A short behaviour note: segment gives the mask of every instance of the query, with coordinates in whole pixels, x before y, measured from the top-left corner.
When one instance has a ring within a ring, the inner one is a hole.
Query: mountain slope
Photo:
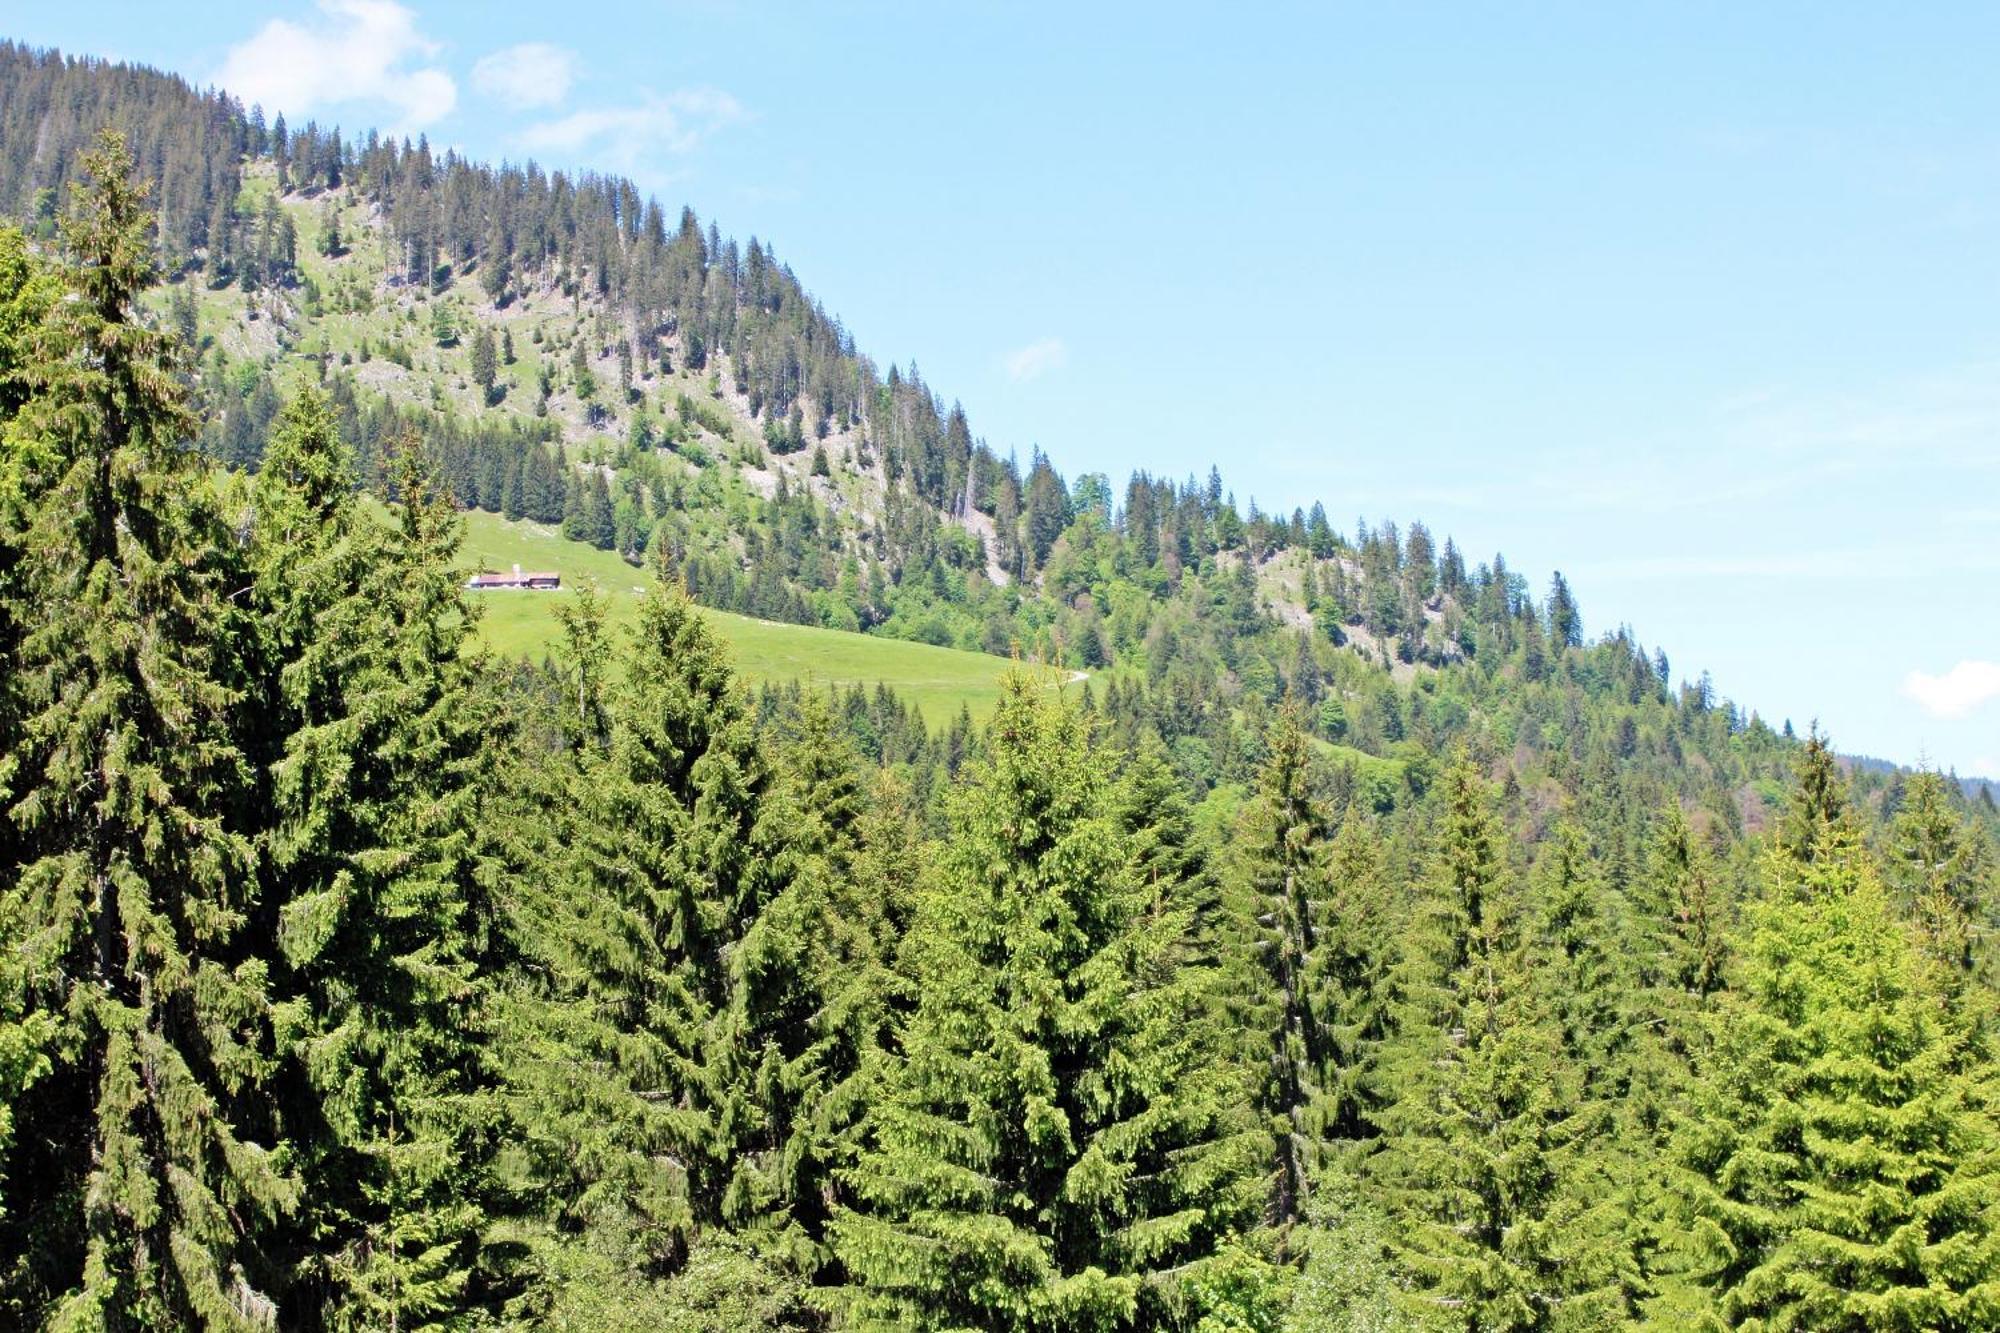
[[[999,699],[1002,677],[1012,664],[1008,660],[939,646],[709,611],[707,615],[729,648],[731,665],[752,686],[798,681],[813,689],[886,686],[914,707],[931,727],[944,728],[964,709],[977,721],[988,716]],[[560,572],[565,587],[555,592],[501,591],[477,595],[480,640],[500,654],[537,659],[561,638],[555,607],[581,583],[593,584],[608,600],[608,622],[621,632],[634,624],[649,574],[587,544],[565,540],[553,528],[476,512],[469,514],[461,558],[469,568],[504,571],[513,567]]]
[[[152,298],[154,232],[118,135],[103,135],[54,248],[0,225],[0,768],[0,1323],[57,1328],[976,1328],[1038,1333],[1418,1326],[1506,1331],[1758,1326],[1992,1328],[1999,1261],[1994,815],[1935,774],[1843,773],[1824,739],[1766,726],[1622,631],[1591,638],[1560,575],[1537,597],[1499,555],[1475,567],[1423,528],[1241,513],[1220,484],[988,471],[897,374],[844,400],[838,377],[859,364],[781,272],[689,227],[669,242],[619,182],[541,180],[261,127],[224,104],[236,180],[207,229]],[[926,729],[891,689],[740,688],[729,633],[775,676],[972,671],[999,660],[916,641],[1017,641],[1049,662],[1110,668],[1063,700],[1054,673],[1010,672],[989,726]],[[466,565],[560,565],[565,592],[476,592]],[[514,317],[539,353],[528,410],[495,392]],[[296,255],[313,210],[354,235],[314,270]],[[30,62],[32,72],[91,106],[100,69]],[[33,120],[5,85],[0,150],[24,155]],[[683,581],[715,605],[765,607],[811,626],[730,620],[693,604]],[[632,632],[572,615],[592,577]],[[173,103],[169,80],[116,105],[139,120]],[[994,550],[962,539],[989,504]],[[847,431],[853,467],[813,455]]]
[[[416,145],[280,124],[154,71],[72,61],[8,44],[0,53],[0,202],[46,239],[82,137],[76,113],[124,127],[160,192],[169,279],[160,314],[194,343],[206,449],[231,466],[255,467],[280,404],[302,377],[324,381],[368,487],[388,488],[391,458],[407,437],[436,449],[458,501],[470,511],[535,522],[638,566],[661,558],[708,607],[776,621],[1041,661],[1069,671],[1117,668],[1105,703],[1125,732],[1156,731],[1197,787],[1247,780],[1259,756],[1263,719],[1287,693],[1304,701],[1317,739],[1384,760],[1467,742],[1505,749],[1524,787],[1573,791],[1601,762],[1636,769],[1735,828],[1757,828],[1781,787],[1792,740],[1697,679],[1674,679],[1667,657],[1622,629],[1593,643],[1559,574],[1541,596],[1499,555],[1478,563],[1419,523],[1364,522],[1338,532],[1318,504],[1283,515],[1240,510],[1218,471],[1179,483],[1137,472],[1120,488],[1100,473],[1066,479],[1038,452],[1025,469],[987,445],[913,371],[879,370],[763,243],[730,241],[683,210],[678,220],[619,178],[481,166]],[[534,654],[536,627],[521,625],[506,646]],[[1886,804],[1899,779],[1870,784]]]

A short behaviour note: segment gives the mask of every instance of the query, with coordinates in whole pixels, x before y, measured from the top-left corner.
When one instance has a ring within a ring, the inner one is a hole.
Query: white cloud
[[[1010,379],[1019,382],[1031,381],[1066,365],[1067,349],[1062,339],[1055,337],[1044,338],[1011,352],[1005,359],[1005,366]]]
[[[458,89],[445,70],[425,63],[441,49],[417,29],[415,12],[391,0],[318,0],[319,17],[301,24],[275,18],[247,40],[232,47],[214,81],[247,104],[260,104],[270,113],[302,114],[320,107],[352,102],[386,103],[400,117],[393,130],[419,129],[440,119],[454,108]]]
[[[1962,718],[1989,701],[2000,697],[2000,663],[1976,660],[1966,660],[1958,663],[1942,675],[1934,676],[1918,671],[1911,672],[1905,680],[1902,692],[1933,716],[1948,719]]]
[[[534,42],[520,44],[486,54],[474,65],[470,79],[481,93],[516,108],[524,109],[555,106],[563,101],[575,79],[580,61],[574,52],[545,43]]]
[[[1973,760],[1969,770],[1969,776],[1991,780],[2000,781],[2000,762],[1990,757],[1982,757]]]
[[[731,95],[714,89],[687,89],[656,97],[650,95],[636,107],[587,109],[529,126],[518,139],[529,150],[574,155],[589,153],[595,166],[633,172],[659,152],[681,155],[692,151],[710,133],[743,117],[743,109]]]

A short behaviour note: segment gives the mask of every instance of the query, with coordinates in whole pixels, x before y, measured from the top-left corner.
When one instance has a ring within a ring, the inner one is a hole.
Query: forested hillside
[[[1593,637],[1559,574],[1537,596],[1500,556],[1477,564],[1423,526],[1241,511],[1220,480],[1109,479],[1001,457],[909,369],[880,374],[767,248],[667,214],[624,181],[475,165],[416,146],[275,122],[164,75],[0,47],[0,260],[0,847],[0,1321],[58,1328],[1973,1329],[2000,1327],[2000,1067],[1995,1057],[1996,810],[1942,775],[1858,767],[1722,698],[1623,629]],[[706,607],[1019,658],[987,720],[935,724],[888,688],[744,685]],[[541,526],[627,559],[635,606],[581,585],[551,601],[555,634],[527,653],[492,651],[464,579],[466,509]]]

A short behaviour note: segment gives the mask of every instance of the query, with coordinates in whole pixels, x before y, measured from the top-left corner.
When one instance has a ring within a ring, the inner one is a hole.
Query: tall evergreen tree
[[[482,324],[474,334],[470,350],[470,363],[473,381],[481,391],[483,401],[489,405],[494,401],[497,380],[498,362],[496,343],[490,327]]]
[[[1998,907],[1991,846],[1952,809],[1946,780],[1934,771],[1921,771],[1909,780],[1891,831],[1892,849],[1888,864],[1889,879],[1919,927],[1923,952],[1943,970],[1943,979],[1952,994],[1962,994],[1969,976],[1993,977],[1990,938]]]
[[[491,769],[492,720],[463,649],[471,621],[449,563],[456,548],[456,519],[419,447],[406,440],[399,456],[400,521],[393,529],[359,512],[349,462],[325,399],[307,387],[286,410],[254,487],[260,618],[267,627],[273,688],[262,712],[284,723],[272,770],[265,878],[279,943],[277,1035],[288,1073],[287,1127],[306,1190],[290,1245],[296,1289],[283,1303],[287,1327],[445,1326],[499,1295],[482,1252],[497,1130],[484,947],[493,921],[480,881],[479,810]]]
[[[643,602],[622,681],[610,694],[608,746],[600,754],[584,753],[557,814],[570,864],[543,887],[524,886],[522,941],[545,985],[535,1012],[536,1044],[516,1058],[516,1093],[552,1220],[562,1228],[591,1227],[598,1244],[638,1271],[665,1275],[683,1262],[699,1229],[722,1223],[726,1207],[749,1209],[738,1177],[764,1129],[752,1076],[761,1057],[731,1010],[742,983],[731,974],[743,937],[790,873],[783,818],[769,797],[774,778],[714,633],[682,592],[657,585]]]
[[[1657,820],[1647,858],[1643,892],[1635,895],[1635,911],[1641,918],[1635,952],[1640,984],[1701,1006],[1724,986],[1729,922],[1727,914],[1728,897],[1713,859],[1698,839],[1678,801],[1669,803]],[[1679,1025],[1682,1039],[1689,1034]]]
[[[1203,1010],[1199,969],[1172,968],[1188,919],[1135,880],[1132,851],[1113,820],[1103,762],[1088,749],[1084,718],[1020,673],[1010,678],[988,735],[989,758],[951,800],[953,838],[944,849],[939,884],[921,906],[908,967],[918,1002],[869,1115],[869,1148],[847,1176],[852,1202],[834,1221],[834,1249],[849,1276],[850,1315],[908,1327],[1089,1328],[1155,1324],[1177,1270],[1208,1253],[1220,1231],[1245,1219],[1249,1141],[1231,1118],[1237,1092]]]
[[[1767,857],[1765,894],[1752,910],[1742,986],[1725,994],[1717,1015],[1715,1049],[1703,1064],[1695,1109],[1676,1145],[1680,1272],[1666,1281],[1650,1312],[1660,1327],[1968,1330],[1995,1327],[2000,1311],[2000,1132],[1968,1051],[1968,1026],[1931,988],[1864,850],[1842,828],[1845,812],[1823,808],[1818,841],[1802,859],[1781,842]]]
[[[1305,1218],[1311,1178],[1323,1142],[1334,1130],[1328,1085],[1337,1077],[1331,1028],[1337,1021],[1317,937],[1328,896],[1326,847],[1328,816],[1310,792],[1309,746],[1298,704],[1288,701],[1271,728],[1255,798],[1245,811],[1237,833],[1233,917],[1239,933],[1233,942],[1238,960],[1249,969],[1241,990],[1245,1009],[1241,1023],[1253,1050],[1249,1063],[1255,1072],[1254,1104],[1272,1135],[1273,1175],[1266,1220],[1282,1234]]]
[[[29,1307],[47,1301],[50,1321],[66,1327],[253,1327],[273,1319],[258,1247],[272,1222],[296,1202],[296,1183],[273,1148],[262,1090],[272,1068],[267,962],[245,939],[253,880],[243,822],[250,775],[230,733],[240,621],[229,595],[241,576],[201,464],[185,445],[194,433],[175,346],[140,321],[137,300],[151,276],[151,227],[121,139],[107,132],[87,162],[91,180],[64,221],[71,298],[58,303],[39,333],[15,437],[27,443],[33,505],[24,513],[10,621],[26,627],[13,664],[22,717],[7,760],[14,859],[4,915],[16,926],[30,1004],[56,1018],[55,1067],[37,1093],[39,1126],[15,1159],[5,1252],[26,1257],[14,1276]]]
[[[1631,987],[1619,1018],[1629,1045],[1620,1064],[1614,1132],[1621,1147],[1636,1155],[1624,1192],[1637,1269],[1644,1275],[1632,1284],[1635,1297],[1649,1293],[1652,1270],[1675,1262],[1661,1251],[1672,1244],[1673,1228],[1665,1218],[1668,1184],[1661,1169],[1668,1145],[1693,1112],[1694,1067],[1707,1053],[1712,1010],[1725,983],[1728,896],[1718,867],[1675,799],[1657,816],[1641,867],[1625,894],[1623,930]]]
[[[1518,894],[1509,887],[1506,852],[1482,777],[1462,755],[1445,775],[1432,865],[1425,883],[1418,929],[1393,981],[1398,997],[1395,1032],[1385,1061],[1391,1099],[1375,1117],[1383,1135],[1366,1174],[1381,1187],[1398,1234],[1394,1247],[1407,1281],[1405,1312],[1418,1326],[1482,1331],[1602,1326],[1617,1319],[1624,1266],[1591,1116],[1579,1115],[1575,1073],[1561,1062],[1561,1029],[1544,1010],[1532,972]]]
[[[1827,849],[1843,843],[1854,832],[1852,815],[1847,800],[1847,785],[1830,745],[1815,722],[1796,766],[1793,786],[1779,833],[1780,846],[1795,860],[1809,863]]]
[[[1582,832],[1571,823],[1556,826],[1539,862],[1533,895],[1541,958],[1536,973],[1546,1007],[1559,1029],[1563,1059],[1599,1097],[1615,1097],[1629,1033],[1623,1011],[1629,1001],[1629,980],[1619,962],[1602,878]]]
[[[1137,875],[1143,885],[1150,886],[1160,901],[1187,910],[1190,917],[1189,961],[1215,966],[1222,950],[1223,903],[1219,878],[1208,848],[1195,827],[1194,815],[1181,781],[1173,771],[1164,745],[1150,732],[1140,740],[1110,798],[1120,831],[1130,840]]]
[[[36,335],[60,296],[61,282],[28,248],[24,235],[10,227],[0,227],[0,661],[9,667],[0,683],[0,809],[12,804],[22,707],[16,670],[18,644],[30,609],[5,594],[18,569],[30,498],[48,480],[23,468],[28,452],[14,432],[14,419],[30,394]],[[49,1070],[47,1044],[55,1029],[56,1016],[46,1011],[28,1012],[28,978],[24,973],[26,925],[5,893],[0,891],[0,1198],[4,1200],[10,1151],[26,1092]],[[0,820],[0,863],[11,867],[19,862],[11,821]],[[13,1283],[0,1271],[0,1314],[27,1323],[27,1311],[8,1303]]]
[[[1582,646],[1582,625],[1580,613],[1567,581],[1559,571],[1552,575],[1550,591],[1547,604],[1548,641],[1557,649]]]

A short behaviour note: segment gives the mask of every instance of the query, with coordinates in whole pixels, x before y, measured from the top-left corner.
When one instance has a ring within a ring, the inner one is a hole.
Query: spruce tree
[[[63,226],[71,296],[51,310],[26,371],[29,396],[13,426],[30,473],[8,619],[25,628],[12,665],[21,714],[7,759],[12,869],[5,902],[31,1007],[55,1019],[54,1066],[36,1094],[38,1124],[13,1161],[5,1252],[24,1258],[12,1277],[25,1305],[47,1301],[49,1322],[65,1327],[254,1327],[272,1322],[260,1242],[297,1199],[296,1184],[275,1145],[263,1090],[272,1070],[267,963],[246,940],[254,880],[244,821],[251,776],[230,732],[241,618],[231,597],[242,577],[201,463],[185,446],[194,433],[176,347],[141,321],[137,301],[151,276],[152,230],[121,139],[107,132],[85,164],[89,176]]]
[[[766,1132],[756,1083],[763,1057],[731,1006],[744,989],[763,980],[733,969],[760,969],[769,961],[761,949],[742,950],[742,938],[791,873],[783,817],[771,795],[774,779],[718,640],[682,590],[656,585],[642,603],[620,683],[609,692],[609,741],[580,755],[553,819],[566,864],[539,869],[543,883],[522,885],[518,934],[541,986],[529,1011],[535,1030],[513,1062],[514,1093],[551,1222],[561,1229],[584,1227],[618,1267],[658,1276],[679,1267],[700,1229],[722,1223],[726,1205],[747,1215],[762,1201],[744,1176],[747,1154]]]
[[[1218,1055],[1197,968],[1171,966],[1188,929],[1186,910],[1165,906],[1135,877],[1133,851],[1109,808],[1110,783],[1078,712],[1020,673],[1010,677],[987,737],[988,757],[949,800],[952,835],[909,938],[908,973],[918,1001],[869,1111],[867,1151],[845,1177],[850,1201],[834,1221],[834,1249],[848,1276],[847,1311],[858,1322],[921,1328],[1105,1328],[1155,1323],[1184,1266],[1199,1259],[1254,1206],[1247,1169],[1252,1143],[1235,1121],[1236,1081]]]
[[[743,925],[742,938],[731,952],[729,1006],[718,1049],[737,1065],[750,1097],[735,1117],[740,1129],[721,1210],[724,1222],[797,1271],[810,1272],[822,1262],[837,1162],[845,1160],[852,1119],[837,1102],[864,1077],[881,1020],[880,964],[892,930],[883,919],[893,906],[880,895],[892,886],[866,883],[855,873],[862,854],[862,791],[856,757],[821,699],[803,704],[796,733],[778,748],[777,776],[767,802],[773,837],[763,850],[771,871],[771,892]]]
[[[1629,1001],[1629,980],[1618,959],[1602,876],[1580,829],[1565,822],[1556,826],[1540,861],[1533,886],[1540,964],[1536,971],[1546,1008],[1559,1030],[1563,1059],[1600,1098],[1616,1096],[1629,1032],[1624,1011]]]
[[[36,337],[62,290],[59,276],[29,248],[26,237],[13,226],[0,225],[0,427],[14,419],[31,394],[29,371],[36,355]],[[8,463],[10,470],[15,466],[10,449]]]
[[[1728,901],[1717,865],[1696,836],[1678,801],[1669,803],[1657,820],[1647,858],[1644,887],[1633,910],[1642,918],[1635,953],[1640,983],[1676,1000],[1677,1007],[1702,1006],[1724,986],[1729,926]],[[1683,1024],[1667,1024],[1684,1042],[1688,1035]]]
[[[1327,852],[1328,897],[1321,912],[1317,934],[1319,990],[1329,1001],[1320,1018],[1333,1059],[1327,1083],[1328,1138],[1338,1146],[1370,1139],[1376,1131],[1369,1114],[1381,1104],[1380,1063],[1392,1022],[1393,991],[1390,975],[1405,914],[1393,898],[1383,842],[1387,829],[1358,808],[1350,806]]]
[[[1382,1192],[1395,1233],[1394,1248],[1405,1281],[1404,1314],[1419,1326],[1483,1331],[1601,1326],[1617,1317],[1622,1258],[1593,1117],[1580,1114],[1575,1072],[1563,1063],[1561,1026],[1546,1012],[1533,974],[1519,896],[1510,885],[1506,849],[1479,772],[1462,755],[1445,774],[1431,867],[1424,883],[1416,933],[1392,980],[1398,1003],[1384,1073],[1389,1099],[1376,1116],[1382,1139],[1365,1172]]]
[[[1270,1128],[1273,1174],[1266,1221],[1282,1235],[1305,1217],[1315,1165],[1334,1118],[1328,1086],[1337,1075],[1331,1028],[1336,1021],[1317,936],[1328,894],[1326,854],[1327,813],[1311,795],[1310,750],[1298,703],[1289,700],[1272,726],[1254,800],[1246,809],[1237,830],[1233,916],[1238,933],[1233,945],[1248,974],[1239,989],[1243,1008],[1240,1022],[1253,1048],[1247,1060],[1254,1072],[1254,1106]]]
[[[1640,868],[1624,895],[1623,939],[1631,987],[1619,1018],[1628,1043],[1618,1070],[1614,1130],[1618,1145],[1631,1155],[1623,1193],[1637,1276],[1632,1286],[1635,1299],[1650,1294],[1655,1269],[1671,1270],[1674,1228],[1669,1219],[1668,1145],[1693,1113],[1694,1066],[1707,1052],[1712,1009],[1725,983],[1727,898],[1720,869],[1689,823],[1677,799],[1657,816]]]
[[[563,650],[558,661],[562,679],[561,729],[571,750],[577,755],[595,755],[609,737],[610,720],[607,708],[607,677],[612,665],[607,626],[608,600],[593,580],[576,585],[571,598],[555,605],[554,615],[563,633]]]
[[[1793,786],[1778,836],[1780,846],[1796,861],[1809,862],[1853,833],[1853,817],[1847,802],[1847,785],[1828,741],[1815,723],[1811,728],[1806,745],[1797,762]]]
[[[906,970],[899,965],[925,873],[925,852],[911,807],[912,794],[893,770],[884,768],[864,792],[841,839],[831,842],[827,868],[833,872],[831,909],[825,923],[829,943],[824,1005],[816,1023],[825,1035],[821,1061],[825,1088],[813,1105],[818,1200],[806,1197],[796,1210],[808,1232],[822,1247],[822,1272],[834,1274],[828,1237],[832,1213],[846,1192],[843,1180],[866,1146],[867,1112],[878,1094],[888,1053],[894,1049],[896,1031],[915,1008],[915,992]],[[809,721],[799,737],[798,750],[814,744],[819,723]],[[794,775],[806,774],[825,761],[793,765]]]
[[[839,731],[825,699],[808,695],[778,749],[778,777],[771,796],[774,823],[786,829],[784,854],[791,868],[747,929],[733,956],[729,1046],[755,1065],[755,1130],[745,1142],[723,1208],[725,1219],[800,1272],[811,1272],[825,1263],[828,1223],[838,1191],[834,1171],[853,1160],[860,1116],[872,1091],[876,1058],[895,1010],[907,999],[892,969],[895,952],[911,906],[910,829],[894,786],[881,789],[885,807],[871,811],[854,747]]]
[[[490,405],[494,402],[498,365],[498,357],[495,339],[489,326],[481,325],[474,334],[470,351],[470,364],[473,381],[480,388],[483,404]]]
[[[1942,979],[1952,994],[1963,994],[1968,977],[1992,977],[1989,939],[1997,906],[1994,870],[1989,844],[1952,809],[1946,780],[1928,769],[1910,778],[1891,830],[1892,849],[1887,866],[1889,879],[1918,928],[1924,954],[1942,970]]]
[[[1656,1326],[1673,1328],[1973,1330],[2000,1323],[2000,1136],[1964,1018],[1941,1000],[1890,905],[1869,857],[1845,827],[1845,812],[1825,806],[1818,839],[1803,859],[1783,840],[1766,858],[1764,895],[1751,911],[1741,987],[1725,994],[1716,1016],[1715,1050],[1703,1063],[1695,1112],[1675,1145],[1679,1266],[1649,1310]]]
[[[0,590],[11,584],[21,557],[20,539],[27,521],[26,503],[44,481],[22,468],[26,453],[12,426],[30,391],[28,372],[35,354],[34,339],[62,291],[57,275],[29,251],[22,233],[0,225],[0,441],[6,442],[0,450]],[[5,1199],[9,1158],[26,1092],[50,1069],[47,1044],[55,1029],[55,1016],[45,1011],[28,1012],[28,978],[24,972],[25,925],[6,896],[0,893],[0,1201]],[[29,609],[0,594],[0,661],[8,667],[0,681],[0,808],[11,806],[22,706],[15,666],[23,623],[15,618]],[[9,1302],[13,1284],[10,1275],[0,1271],[0,1315],[27,1323],[27,1311]],[[0,863],[11,867],[19,862],[11,821],[0,820]],[[7,1209],[0,1205],[0,1224]]]
[[[1162,902],[1186,909],[1190,913],[1189,960],[1213,966],[1220,960],[1223,909],[1220,881],[1207,847],[1197,830],[1185,787],[1172,768],[1165,748],[1156,735],[1147,732],[1130,757],[1110,799],[1120,829],[1131,841],[1136,870],[1142,884],[1151,887]]]
[[[482,1252],[497,1130],[485,944],[493,921],[480,881],[479,814],[492,769],[492,719],[464,650],[471,622],[451,568],[457,521],[423,451],[406,439],[397,458],[401,512],[393,529],[359,511],[349,462],[325,399],[307,387],[284,412],[255,485],[257,578],[273,688],[261,711],[284,724],[271,770],[269,831],[264,841],[265,891],[277,919],[277,1035],[286,1063],[287,1120],[305,1191],[290,1243],[295,1289],[282,1304],[287,1327],[446,1326],[497,1295]]]

